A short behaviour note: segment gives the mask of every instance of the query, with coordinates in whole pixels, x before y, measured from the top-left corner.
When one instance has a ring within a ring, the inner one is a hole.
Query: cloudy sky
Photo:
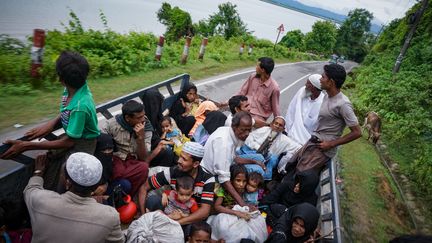
[[[341,0],[297,0],[300,2],[307,5],[319,7],[325,9],[342,14],[347,14],[351,10],[355,8],[365,8],[369,11],[373,13],[374,17],[380,22],[386,24],[392,20],[404,16],[405,12],[416,3],[416,0]]]

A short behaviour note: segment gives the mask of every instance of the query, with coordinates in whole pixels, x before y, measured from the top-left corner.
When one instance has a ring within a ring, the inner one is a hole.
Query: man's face
[[[244,101],[242,101],[240,102],[240,106],[237,111],[237,112],[244,111],[249,113],[250,111],[250,105],[248,100]]]
[[[133,115],[126,115],[125,118],[127,123],[133,127],[134,126],[139,123],[144,123],[145,119],[145,112],[143,111],[141,112],[133,113]]]
[[[182,151],[178,160],[178,167],[180,171],[185,172],[189,172],[200,164],[196,161],[194,162],[191,155],[187,153]]]
[[[256,73],[258,76],[264,73],[264,71],[261,67],[260,65],[260,61],[258,61],[256,67]]]
[[[232,128],[236,137],[242,141],[245,141],[252,129],[252,124],[251,120],[247,121],[246,119],[242,119],[241,118],[240,123],[236,128],[236,126],[232,126]]]
[[[271,124],[270,125],[271,129],[274,131],[278,132],[282,132],[284,130],[285,126],[285,121],[281,118],[275,118]]]
[[[333,85],[334,81],[329,78],[324,71],[322,74],[321,80],[320,78],[321,88],[322,90],[326,90],[330,89],[331,85]]]

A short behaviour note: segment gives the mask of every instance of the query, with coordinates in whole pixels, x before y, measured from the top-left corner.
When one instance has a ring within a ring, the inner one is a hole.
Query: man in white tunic
[[[317,127],[317,122],[320,109],[324,95],[321,91],[321,86],[320,82],[321,76],[320,74],[313,74],[309,76],[304,88],[300,88],[290,103],[286,115],[286,124],[285,128],[289,137],[292,138],[303,145],[310,139],[313,132]]]

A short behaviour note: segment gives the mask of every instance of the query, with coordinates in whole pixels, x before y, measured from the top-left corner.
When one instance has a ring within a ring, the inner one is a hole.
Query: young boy
[[[207,243],[211,242],[211,236],[212,230],[210,225],[204,221],[200,222],[198,222],[191,225],[190,235],[188,243]]]
[[[247,179],[246,190],[243,196],[243,200],[244,199],[246,203],[251,204],[257,206],[258,204],[258,191],[264,180],[263,176],[260,173],[256,172],[249,172],[247,176]]]
[[[165,214],[169,216],[172,219],[177,220],[181,218],[189,216],[189,214],[193,213],[198,210],[198,204],[192,196],[194,189],[194,179],[190,176],[186,176],[177,178],[176,183],[176,190],[169,190],[165,191],[162,195],[162,204],[165,208],[164,210]]]

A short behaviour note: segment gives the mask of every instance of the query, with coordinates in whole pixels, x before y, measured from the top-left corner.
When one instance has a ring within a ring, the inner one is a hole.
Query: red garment
[[[132,187],[130,195],[133,197],[136,193],[141,185],[145,182],[148,176],[148,164],[142,161],[136,159],[132,156],[128,156],[125,161],[116,156],[113,156],[113,173],[112,180],[121,179],[126,179],[130,181]]]
[[[27,228],[25,229],[23,229],[11,231],[7,231],[7,233],[12,243],[30,243],[32,238],[32,230]]]

